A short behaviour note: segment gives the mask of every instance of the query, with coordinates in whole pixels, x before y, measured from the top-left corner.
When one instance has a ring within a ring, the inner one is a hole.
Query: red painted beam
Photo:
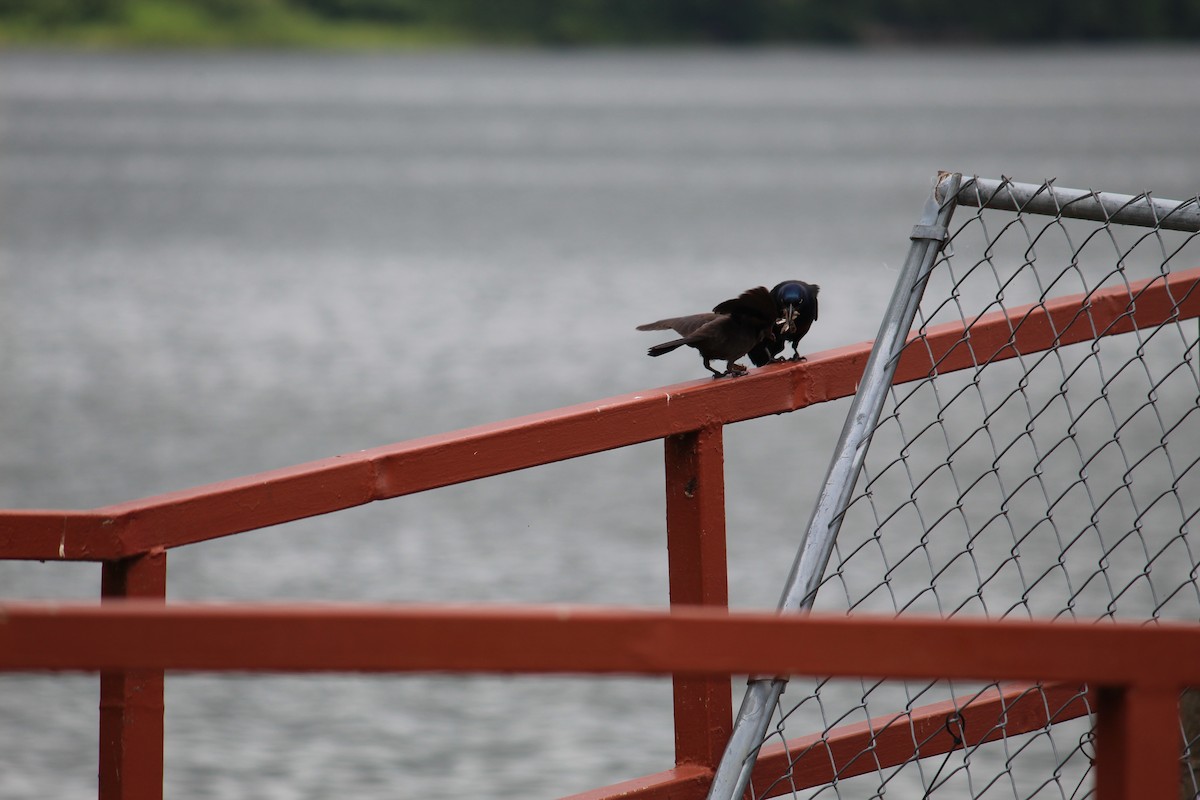
[[[728,593],[722,427],[669,436],[664,441],[669,588],[671,605],[728,607]],[[716,768],[732,730],[732,697],[729,676],[674,676],[673,689],[676,765],[693,764]]]
[[[686,765],[650,775],[564,797],[559,800],[704,800],[714,773],[711,769],[695,765]]]
[[[866,363],[870,342],[810,355],[808,363],[770,365],[737,379],[695,381],[607,399],[373,449],[84,512],[26,511],[0,513],[0,558],[104,560],[211,539],[408,494],[683,433],[789,411],[853,394]],[[1166,320],[1200,317],[1200,268],[1161,278],[986,315],[968,324],[951,323],[933,328],[903,351],[896,383],[923,378],[934,368],[946,372],[1092,338],[1157,325]]]
[[[1096,800],[1125,800],[1131,798],[1160,798],[1172,800],[1180,796],[1180,765],[1181,745],[1179,721],[1179,687],[1174,685],[1144,684],[1131,687],[1100,687],[1096,731]]]
[[[895,380],[897,384],[928,376],[935,368],[940,373],[972,368],[988,363],[1117,334],[1156,327],[1170,321],[1200,317],[1200,268],[1174,273],[1167,278],[1160,277],[1081,294],[1065,296],[980,316],[964,325],[958,322],[946,323],[923,331],[923,339],[911,339],[902,356]]]
[[[99,763],[99,800],[161,800],[163,791],[164,741],[164,672],[160,669],[118,669],[102,670],[100,678]],[[137,598],[152,599],[160,603],[166,600],[166,552],[160,549],[138,557],[103,564],[102,603]]]
[[[123,553],[134,553],[155,546],[172,547],[437,488],[733,422],[793,410],[806,404],[851,394],[866,362],[867,345],[830,351],[804,365],[769,368],[735,380],[701,380],[601,400],[428,437],[96,510],[98,514],[112,520]]]
[[[117,559],[123,554],[123,548],[117,537],[113,518],[92,511],[29,510],[1,510],[0,515],[0,559],[22,559],[48,561],[100,561]]]
[[[47,511],[0,511],[0,558],[49,560],[66,559],[104,560],[132,555],[157,547],[170,548],[331,512],[368,503],[738,421],[791,410],[852,393],[869,354],[869,345],[863,344],[811,356],[808,364],[771,366],[735,380],[700,380],[611,398],[344,455],[82,512]]]
[[[843,726],[822,734],[813,734],[762,748],[752,778],[758,798],[792,793],[792,788],[803,789],[896,766],[917,758],[925,758],[1007,737],[1044,729],[1048,725],[1087,715],[1086,689],[1075,683],[1036,684],[1021,683],[989,688],[981,693],[923,706],[909,712],[879,716],[866,722]]]
[[[96,605],[68,603],[0,603],[0,671],[146,669],[197,671],[316,671],[643,674],[789,674],[904,678],[1003,679],[1086,682],[1092,685],[1200,685],[1200,625],[1115,623],[1102,625],[1061,622],[824,615],[808,616],[681,607],[670,611],[564,606],[507,607],[332,605],[181,605],[133,602]]]
[[[940,755],[962,746],[972,747],[997,739],[1044,729],[1046,725],[1080,717],[1090,712],[1081,687],[1070,684],[1021,684],[1008,684],[979,693],[915,708],[910,713],[879,716],[868,722],[837,727],[823,734],[800,737],[762,748],[752,777],[757,797],[778,796],[829,782],[896,766],[916,758]],[[566,800],[704,800],[713,771],[704,769],[685,772],[670,770],[573,795]],[[961,723],[962,742],[956,742],[946,729],[946,720],[955,714]]]

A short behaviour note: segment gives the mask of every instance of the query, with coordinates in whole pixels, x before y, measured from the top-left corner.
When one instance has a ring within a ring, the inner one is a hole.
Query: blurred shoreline
[[[531,0],[510,4],[424,0],[59,0],[5,0],[0,3],[0,49],[73,48],[95,50],[154,49],[195,49],[412,50],[471,47],[510,48],[841,46],[845,47],[1058,44],[1191,44],[1200,39],[1200,1],[1149,0],[1115,14],[1081,8],[1063,13],[1031,0],[1015,0],[999,9],[986,5],[967,7],[925,1],[898,9],[882,0],[867,0],[853,5],[817,2],[798,4],[759,0],[715,4],[699,0],[654,4],[598,4],[581,0]]]

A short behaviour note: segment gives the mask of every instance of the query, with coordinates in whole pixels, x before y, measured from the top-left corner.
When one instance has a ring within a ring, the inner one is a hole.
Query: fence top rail
[[[812,354],[806,363],[769,365],[738,379],[702,379],[441,434],[91,510],[0,510],[0,559],[107,561],[244,532],[386,499],[697,430],[790,411],[855,393],[872,345],[868,342]],[[997,312],[963,323],[951,322],[923,331],[920,347],[905,348],[895,378],[896,384],[978,365],[983,360],[995,360],[1181,319],[1200,317],[1200,272],[1199,268],[1134,283]]]
[[[1006,179],[965,178],[956,198],[960,205],[1039,214],[1189,232],[1200,232],[1200,196],[1183,201],[1153,198],[1149,194],[1131,195],[1058,187],[1049,182],[1041,184],[1019,183]]]
[[[148,600],[102,603],[0,603],[0,671],[159,669],[189,671],[636,674],[790,674],[815,676],[1083,681],[1097,685],[1148,685],[1176,687],[1200,683],[1200,625],[979,619],[826,614],[790,615],[694,607],[667,609],[528,605],[478,606],[319,604],[165,604]]]
[[[737,379],[700,379],[439,434],[91,510],[0,510],[0,558],[44,560],[113,560],[160,548],[169,548],[345,509],[370,502],[401,496],[707,428],[790,411],[814,403],[846,396],[854,391],[869,352],[869,344],[857,344],[810,355],[806,363],[769,365]]]

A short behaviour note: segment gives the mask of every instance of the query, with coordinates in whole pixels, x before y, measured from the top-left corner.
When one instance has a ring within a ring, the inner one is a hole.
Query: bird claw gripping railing
[[[1200,300],[1200,198],[1179,202],[943,174],[913,238],[913,243],[780,606],[785,612],[813,608],[974,616],[1144,620],[1200,618],[1200,546],[1191,533],[1200,510],[1200,326],[1179,308]],[[957,685],[895,681],[795,681],[783,700],[784,679],[753,678],[708,797],[732,800],[749,788],[752,796],[879,797],[892,790],[905,797],[1081,797],[1090,793],[1091,700],[1086,688],[1049,685]],[[1200,743],[1185,740],[1185,763],[1196,761]],[[1193,797],[1198,789],[1187,769],[1181,790]],[[1184,740],[1198,735],[1185,710]]]

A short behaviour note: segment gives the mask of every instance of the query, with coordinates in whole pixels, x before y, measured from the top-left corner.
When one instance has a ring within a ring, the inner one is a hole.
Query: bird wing
[[[777,311],[775,302],[770,292],[765,287],[759,286],[741,293],[738,297],[720,303],[713,309],[714,313],[750,317],[770,323],[776,319]]]

